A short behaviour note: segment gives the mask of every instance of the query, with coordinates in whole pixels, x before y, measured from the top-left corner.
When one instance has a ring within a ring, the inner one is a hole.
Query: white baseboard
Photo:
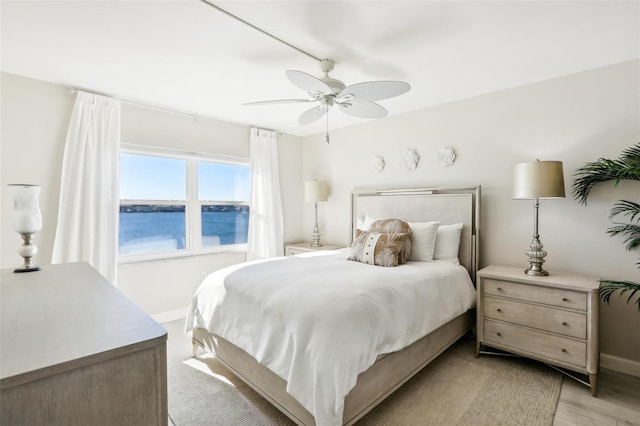
[[[640,377],[640,362],[618,357],[611,355],[600,353],[600,367],[622,373],[635,376]]]
[[[154,315],[152,315],[152,318],[159,323],[164,323],[180,319],[186,318],[188,308],[185,308],[177,310]]]

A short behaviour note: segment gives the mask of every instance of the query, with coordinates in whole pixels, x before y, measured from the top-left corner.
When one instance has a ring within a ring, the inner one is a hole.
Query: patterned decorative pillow
[[[373,222],[369,230],[371,232],[375,232],[389,234],[399,234],[403,233],[408,235],[404,243],[404,247],[399,256],[399,263],[402,264],[406,263],[411,251],[412,239],[412,232],[409,223],[405,221],[397,219],[381,219]]]
[[[380,266],[391,267],[397,266],[406,241],[408,238],[408,233],[384,233],[361,231],[357,231],[357,236],[352,245],[349,260]]]

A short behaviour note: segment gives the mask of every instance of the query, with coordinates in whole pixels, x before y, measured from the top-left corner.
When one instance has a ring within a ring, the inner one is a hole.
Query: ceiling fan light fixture
[[[410,90],[410,84],[400,81],[376,81],[364,82],[346,86],[342,81],[329,77],[328,73],[334,68],[335,62],[329,59],[324,59],[319,61],[320,68],[324,74],[320,79],[304,72],[295,70],[286,70],[286,76],[294,85],[308,93],[311,98],[308,102],[319,102],[318,106],[303,112],[299,119],[299,124],[304,125],[310,124],[325,115],[333,105],[337,104],[342,112],[351,116],[370,119],[380,119],[388,115],[387,109],[374,102],[403,94]],[[277,103],[285,103],[285,101],[262,101],[254,104]],[[301,100],[290,100],[295,103]]]

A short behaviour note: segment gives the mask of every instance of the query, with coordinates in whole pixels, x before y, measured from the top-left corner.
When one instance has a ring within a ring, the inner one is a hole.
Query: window
[[[162,150],[135,148],[125,145],[120,156],[120,208],[119,251],[120,259],[126,261],[154,259],[223,251],[233,251],[246,250],[249,216],[250,167],[245,159],[218,158],[213,156],[188,154]]]
[[[248,233],[249,209],[248,205],[250,181],[249,167],[245,165],[239,165],[198,161],[198,201],[200,202],[201,240],[202,247],[211,247],[222,245],[246,244]]]

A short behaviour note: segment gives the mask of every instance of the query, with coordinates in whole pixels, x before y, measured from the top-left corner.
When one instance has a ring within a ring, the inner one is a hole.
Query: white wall
[[[528,266],[525,253],[533,232],[533,202],[512,200],[512,174],[515,163],[537,160],[563,160],[567,195],[565,199],[540,201],[540,236],[548,254],[545,268],[551,271],[562,271],[620,280],[640,281],[640,273],[635,265],[640,252],[626,252],[621,238],[610,238],[605,230],[610,226],[608,214],[613,203],[622,198],[640,203],[640,182],[625,182],[614,189],[613,184],[605,184],[594,189],[586,207],[579,204],[571,197],[572,175],[576,169],[601,157],[616,158],[622,150],[637,143],[640,135],[639,62],[633,61],[447,104],[412,113],[333,131],[329,146],[324,141],[324,134],[305,138],[303,177],[327,180],[331,188],[330,199],[318,206],[319,222],[325,243],[348,244],[350,191],[355,188],[375,187],[452,186],[482,185],[481,266],[500,264]],[[628,305],[616,298],[615,303],[602,306],[601,327],[601,346],[604,353],[640,362],[640,315],[633,304]],[[405,149],[414,149],[420,157],[419,167],[411,171],[404,170],[399,161]],[[444,168],[437,162],[437,151],[444,147],[453,147],[457,156],[454,165]],[[369,164],[373,156],[383,156],[387,167],[380,173],[373,172]],[[304,205],[304,230],[312,229],[313,224],[312,205]]]
[[[0,183],[2,202],[0,231],[2,235],[0,246],[0,268],[19,267],[23,260],[17,253],[17,248],[22,242],[20,236],[11,229],[11,215],[12,199],[6,185],[16,183],[38,184],[42,185],[40,200],[43,219],[43,230],[35,235],[34,240],[40,251],[34,260],[39,264],[50,264],[58,212],[59,189],[65,140],[74,100],[63,87],[5,73],[0,73],[0,104],[1,110],[0,143]]]

